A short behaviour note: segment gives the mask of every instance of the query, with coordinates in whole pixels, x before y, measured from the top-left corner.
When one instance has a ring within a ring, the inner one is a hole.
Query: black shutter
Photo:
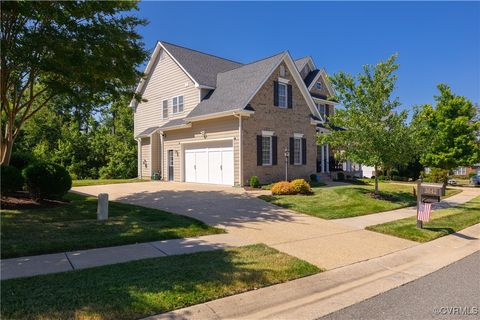
[[[272,165],[277,165],[277,136],[272,136]]]
[[[293,102],[292,89],[292,85],[289,85],[287,86],[288,90],[287,97],[288,95],[288,100],[287,104],[288,108],[292,108],[293,106]]]
[[[294,163],[294,139],[292,136],[290,139],[290,147],[289,147],[290,149],[289,154],[290,160],[290,164],[293,165]]]
[[[330,107],[327,103],[325,106],[325,113],[326,117],[328,117],[330,113]]]
[[[278,106],[279,105],[278,92],[278,82],[276,81],[274,81],[274,106]]]
[[[262,137],[261,135],[257,135],[257,165],[260,166],[262,165]]]
[[[306,165],[307,152],[306,138],[302,138],[302,164],[305,165]]]

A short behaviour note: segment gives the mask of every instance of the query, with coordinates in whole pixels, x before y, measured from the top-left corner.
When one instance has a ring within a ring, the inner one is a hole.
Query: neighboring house
[[[141,102],[132,100],[131,105],[134,109],[134,134],[138,144],[138,177],[149,178],[157,172],[162,180],[221,184],[228,185],[246,185],[251,176],[257,175],[262,184],[285,179],[285,150],[289,150],[288,169],[288,178],[307,177],[314,172],[327,173],[330,169],[331,152],[328,145],[316,146],[316,132],[328,133],[323,124],[327,117],[334,112],[334,104],[326,98],[334,93],[326,78],[325,71],[317,69],[310,56],[294,61],[287,51],[248,64],[244,64],[168,43],[159,41],[145,70],[146,78],[137,86],[137,92],[143,97]]]
[[[472,173],[479,174],[480,174],[480,163],[478,164],[473,164],[475,165],[469,167],[463,166],[458,167],[452,170],[451,169],[451,174],[457,176],[467,176]],[[429,174],[431,170],[430,169],[429,167],[425,167],[423,171],[427,174]]]

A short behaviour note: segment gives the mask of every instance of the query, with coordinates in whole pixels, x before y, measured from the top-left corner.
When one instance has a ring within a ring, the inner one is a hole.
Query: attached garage
[[[219,142],[201,143],[197,144],[187,145],[184,148],[184,154],[185,182],[191,182],[230,185],[234,185],[234,153],[232,143],[232,141],[221,141]]]

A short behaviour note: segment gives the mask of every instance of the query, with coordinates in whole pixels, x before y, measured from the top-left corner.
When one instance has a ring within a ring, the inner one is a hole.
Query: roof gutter
[[[186,120],[191,122],[205,120],[223,117],[228,116],[242,115],[243,116],[249,116],[254,113],[254,111],[241,109],[237,109],[237,110],[224,111],[222,112],[214,113],[200,116],[188,117],[187,116]]]

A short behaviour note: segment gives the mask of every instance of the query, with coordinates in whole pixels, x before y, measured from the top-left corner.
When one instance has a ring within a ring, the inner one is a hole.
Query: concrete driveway
[[[336,223],[326,220],[298,213],[272,205],[249,194],[240,188],[201,184],[156,182],[135,183],[80,187],[73,188],[74,191],[95,196],[102,192],[108,193],[110,200],[139,205],[163,210],[196,218],[208,224],[224,228],[230,233],[250,242],[264,243],[274,248],[310,262],[320,267],[331,269],[380,256],[409,247],[417,245],[417,243]]]

